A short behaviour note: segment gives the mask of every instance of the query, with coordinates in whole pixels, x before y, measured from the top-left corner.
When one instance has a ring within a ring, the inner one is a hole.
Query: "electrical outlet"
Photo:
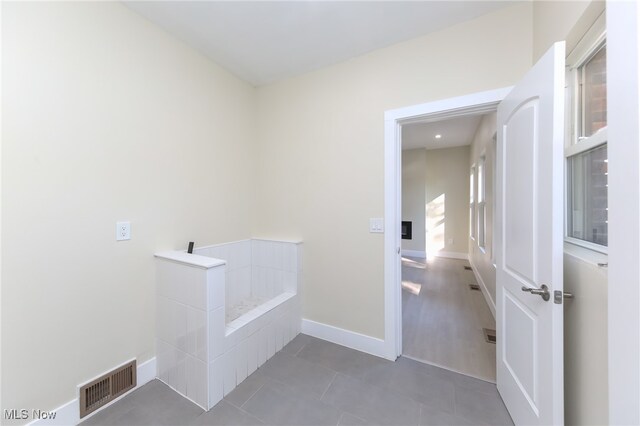
[[[126,221],[121,221],[123,222],[117,222],[116,225],[116,240],[118,241],[129,240],[131,239],[131,229],[130,222]]]

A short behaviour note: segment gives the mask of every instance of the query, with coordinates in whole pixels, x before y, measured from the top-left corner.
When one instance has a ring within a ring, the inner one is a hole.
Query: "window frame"
[[[486,156],[483,152],[478,161],[477,170],[477,214],[476,212],[477,220],[477,244],[482,253],[486,253]],[[482,209],[482,215],[479,213]]]
[[[601,15],[571,53],[567,56],[566,87],[566,117],[571,126],[566,126],[565,143],[565,177],[564,181],[565,189],[565,203],[564,242],[607,255],[608,247],[570,236],[568,227],[570,214],[568,194],[569,190],[568,164],[571,157],[591,150],[608,143],[608,136],[607,125],[587,137],[582,136],[584,128],[584,111],[580,89],[582,67],[597,54],[600,50],[606,46],[606,35],[605,16]]]
[[[470,190],[469,207],[470,213],[469,224],[470,228],[469,231],[469,235],[471,240],[476,241],[476,218],[477,214],[476,209],[476,170],[476,165],[477,164],[473,163],[470,169],[470,177],[469,186]]]
[[[492,212],[492,230],[491,243],[490,260],[495,270],[497,267],[495,253],[495,233],[496,227],[497,197],[496,198],[497,190],[497,130],[492,137],[492,154],[491,158],[492,170],[492,206],[491,204]]]

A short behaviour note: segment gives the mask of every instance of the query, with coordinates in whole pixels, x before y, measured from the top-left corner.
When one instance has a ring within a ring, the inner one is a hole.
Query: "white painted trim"
[[[455,259],[465,260],[469,260],[469,256],[467,253],[455,252],[442,251],[438,251],[433,254],[434,257],[446,258]]]
[[[387,358],[385,348],[385,341],[381,339],[376,338],[340,328],[306,319],[302,319],[301,333],[353,349],[383,358]],[[396,360],[393,356],[390,360]]]
[[[410,250],[406,249],[402,249],[401,252],[403,257],[404,256],[420,258],[426,258],[426,251]]]
[[[608,247],[593,243],[588,241],[582,240],[572,237],[565,236],[567,231],[565,225],[565,235],[564,240],[565,246],[568,245],[578,246],[582,248],[590,250],[595,252],[601,254],[606,257],[608,253]],[[567,204],[565,201],[565,207]],[[566,219],[564,223],[567,223]]]
[[[50,411],[54,411],[56,414],[54,419],[39,419],[31,421],[28,425],[58,425],[62,426],[75,425],[80,422],[79,415],[79,400],[76,398],[53,410],[47,410]],[[31,415],[30,411],[29,415]]]
[[[4,409],[5,407],[3,403],[4,399],[2,397],[2,371],[0,371],[0,415],[4,416]],[[3,187],[2,183],[3,179],[2,166],[2,150],[0,147],[0,201],[2,198],[2,189]],[[5,34],[2,30],[2,6],[0,3],[0,46],[2,46],[2,34]],[[0,332],[0,366],[4,365],[2,362],[2,357],[3,351],[2,345],[1,330]],[[2,121],[3,114],[0,113],[0,135],[4,134],[3,131]],[[0,53],[0,82],[2,81],[2,56]],[[2,229],[2,210],[0,207],[0,235],[3,235],[1,231]],[[0,318],[2,318],[1,312],[3,304],[2,303],[1,290],[0,293]],[[0,259],[2,259],[2,238],[0,238]],[[2,271],[2,262],[0,262],[0,277],[3,276]],[[2,85],[0,84],[0,99],[2,99]],[[0,279],[0,290],[2,287],[1,278]]]
[[[387,226],[384,238],[385,330],[384,348],[385,358],[394,359],[402,353],[401,260],[400,254],[401,240],[400,220],[401,204],[401,140],[400,125],[415,121],[435,121],[475,113],[494,111],[499,103],[511,91],[511,87],[497,89],[427,103],[385,111],[385,123],[384,161],[385,221]]]
[[[564,154],[566,158],[588,151],[607,143],[608,139],[608,134],[607,127],[605,126],[592,135],[568,146],[564,150]]]
[[[494,321],[496,318],[496,308],[494,300],[490,296],[488,289],[483,279],[473,261],[469,257],[469,262],[476,279],[481,289],[481,291],[494,318]]]
[[[577,245],[569,243],[565,241],[563,249],[565,255],[569,255],[586,263],[596,267],[607,267],[600,264],[608,264],[608,255]]]
[[[567,55],[566,64],[569,69],[573,70],[581,66],[599,50],[606,37],[606,18],[604,13],[600,13],[598,17],[576,45]]]
[[[609,205],[608,332],[609,425],[631,424],[640,424],[640,348],[640,267],[638,261],[640,257],[640,107],[638,101],[640,94],[640,4],[636,2],[606,1],[607,29],[607,67],[609,186],[608,201]]]
[[[402,353],[402,335],[401,274],[401,258],[398,251],[401,247],[401,160],[401,137],[400,126],[396,119],[387,119],[388,112],[385,114],[384,176],[385,174],[384,189],[386,231],[384,235],[384,279],[385,285],[384,289],[385,301],[384,307],[385,323],[385,358],[394,359]]]
[[[137,366],[137,388],[143,386],[153,380],[157,377],[157,360],[155,356]]]
[[[46,419],[34,420],[29,423],[28,426],[43,425],[48,425],[52,426],[57,425],[64,426],[80,424],[79,409],[79,397],[74,399],[51,411],[57,412],[54,419]],[[136,370],[137,378],[137,386],[114,400],[83,418],[82,421],[86,420],[107,407],[111,405],[152,380],[156,378],[156,356],[136,366]],[[96,376],[96,378],[108,373],[106,372]]]
[[[469,108],[474,108],[474,112],[484,109],[488,112],[495,110],[495,106],[511,91],[512,86],[508,87],[455,97],[435,101],[416,105],[389,110],[385,112],[385,121],[402,121],[404,125],[408,121],[419,119],[420,120],[431,118],[437,121],[455,116],[466,115],[470,113]]]

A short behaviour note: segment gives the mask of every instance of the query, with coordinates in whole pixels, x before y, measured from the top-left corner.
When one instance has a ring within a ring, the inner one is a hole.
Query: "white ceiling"
[[[472,115],[459,117],[441,121],[425,123],[415,123],[407,124],[402,126],[402,150],[422,148],[431,149],[447,148],[470,145],[483,116],[481,115]],[[438,133],[443,137],[439,139],[434,138]]]
[[[199,50],[217,63],[251,84],[259,86],[331,65],[368,52],[435,31],[471,19],[514,3],[513,1],[495,1],[473,0],[469,1],[202,1],[124,1],[125,5]]]

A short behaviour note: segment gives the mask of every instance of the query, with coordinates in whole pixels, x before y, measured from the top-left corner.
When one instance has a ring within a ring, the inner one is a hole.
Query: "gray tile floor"
[[[107,408],[86,420],[83,425],[328,425],[358,425],[369,424],[392,425],[513,425],[494,384],[400,357],[395,363],[301,334],[248,378],[211,410],[207,412],[176,393],[160,381],[154,380]]]

